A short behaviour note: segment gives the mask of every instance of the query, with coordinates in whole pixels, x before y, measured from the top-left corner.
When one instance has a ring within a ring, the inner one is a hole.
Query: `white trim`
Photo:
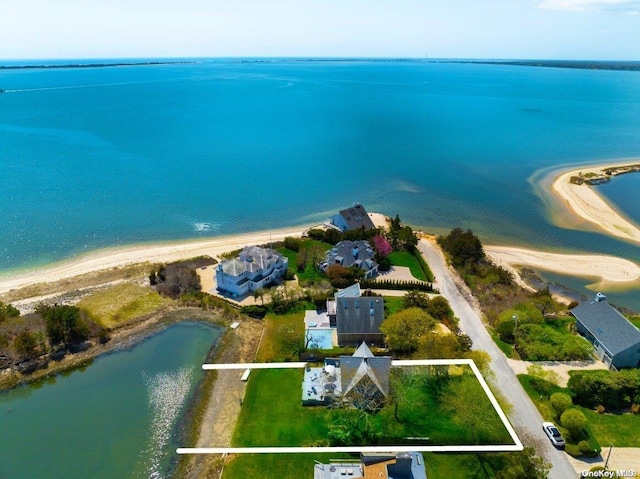
[[[418,445],[406,446],[359,446],[337,447],[250,447],[228,448],[177,448],[177,454],[226,454],[259,453],[271,454],[286,453],[365,452],[404,452],[408,451],[423,452],[502,452],[521,451],[524,447],[479,370],[472,359],[442,359],[440,360],[396,360],[391,362],[392,366],[400,367],[413,366],[464,365],[470,366],[480,384],[514,443],[507,445],[423,446]],[[233,364],[205,364],[201,367],[205,370],[256,369],[303,368],[307,366],[307,362],[292,362],[288,363],[255,363]]]

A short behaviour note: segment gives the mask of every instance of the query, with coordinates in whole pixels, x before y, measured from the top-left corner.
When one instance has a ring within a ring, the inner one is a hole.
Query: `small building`
[[[604,363],[617,369],[624,368],[633,368],[640,367],[640,331],[618,311],[607,303],[605,294],[597,293],[595,300],[584,302],[569,311],[576,319],[576,328],[586,339],[594,345],[596,354]]]
[[[346,403],[355,408],[370,410],[380,409],[389,393],[389,378],[391,363],[391,356],[374,356],[366,344],[362,343],[352,356],[342,355],[338,358],[326,358],[322,368],[306,367],[302,387],[302,404],[306,406],[319,405],[327,405],[337,402]]]
[[[352,207],[340,211],[330,219],[330,223],[341,231],[348,231],[363,228],[366,230],[374,228],[374,224],[363,206],[359,203],[355,203]]]
[[[375,259],[375,253],[373,249],[367,241],[363,240],[351,241],[347,239],[336,244],[332,249],[328,250],[325,256],[325,260],[320,266],[324,272],[332,265],[336,264],[348,268],[354,266],[360,268],[364,273],[365,278],[373,278],[378,275],[378,265]]]
[[[221,261],[216,268],[216,274],[217,290],[222,293],[227,293],[235,297],[242,296],[271,284],[279,284],[287,270],[288,264],[288,259],[271,249],[254,246],[247,246],[240,253],[237,258]]]
[[[327,464],[315,462],[313,479],[342,479],[346,478],[355,479],[427,479],[424,458],[420,452],[400,452],[398,453],[361,453],[360,462],[334,460]]]

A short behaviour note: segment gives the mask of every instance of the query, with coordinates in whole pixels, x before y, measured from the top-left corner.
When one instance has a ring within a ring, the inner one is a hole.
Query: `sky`
[[[640,60],[640,0],[0,0],[0,59],[130,58],[171,57],[371,57],[440,58],[543,59]]]

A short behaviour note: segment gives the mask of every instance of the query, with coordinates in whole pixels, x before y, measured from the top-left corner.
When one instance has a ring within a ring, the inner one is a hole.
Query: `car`
[[[553,445],[558,449],[565,449],[565,442],[561,435],[559,431],[553,423],[549,422],[544,422],[542,425],[542,429],[549,438]]]

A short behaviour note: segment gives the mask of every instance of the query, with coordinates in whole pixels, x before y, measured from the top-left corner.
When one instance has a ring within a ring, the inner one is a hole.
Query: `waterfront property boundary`
[[[394,360],[391,364],[395,367],[465,365],[470,367],[509,434],[514,444],[443,446],[416,445],[410,446],[354,446],[332,447],[258,447],[214,448],[177,448],[177,454],[243,454],[248,453],[257,454],[306,453],[324,453],[397,452],[413,451],[420,452],[506,452],[523,450],[523,445],[509,421],[473,360],[466,359],[440,360]],[[204,370],[223,370],[301,368],[307,367],[307,362],[290,362],[286,363],[253,363],[231,364],[206,364],[202,366]]]

